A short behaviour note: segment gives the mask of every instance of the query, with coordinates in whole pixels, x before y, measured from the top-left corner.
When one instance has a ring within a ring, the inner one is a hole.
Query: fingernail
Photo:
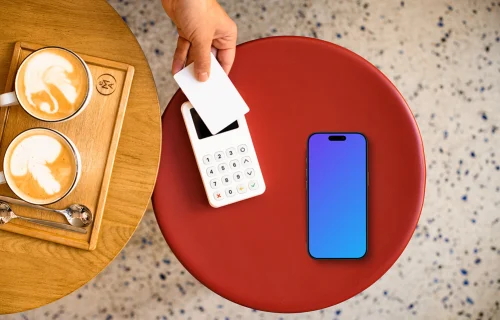
[[[208,81],[209,76],[207,72],[201,72],[203,73],[199,73],[198,76],[198,80],[202,82],[206,81],[207,79]]]

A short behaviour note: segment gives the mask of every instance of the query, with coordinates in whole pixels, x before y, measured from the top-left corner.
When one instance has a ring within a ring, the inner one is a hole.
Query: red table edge
[[[354,294],[339,302],[332,305],[326,305],[317,310],[303,309],[274,309],[258,308],[259,310],[274,313],[298,313],[309,312],[331,307],[348,300],[362,292],[371,286],[382,277],[393,266],[404,251],[411,239],[419,221],[424,203],[426,187],[426,164],[424,146],[420,130],[416,119],[406,101],[401,93],[384,73],[368,61],[356,53],[334,43],[319,39],[299,36],[274,36],[251,40],[237,45],[237,48],[245,47],[256,42],[269,41],[285,39],[296,39],[300,41],[316,42],[335,46],[342,51],[354,57],[369,68],[379,73],[389,83],[391,88],[396,91],[402,103],[406,106],[406,110],[413,120],[415,124],[414,129],[417,135],[420,139],[420,144],[422,155],[423,178],[421,179],[420,194],[421,204],[418,213],[413,222],[413,231],[401,245],[393,262],[387,262],[378,269],[383,271],[380,276],[375,271],[367,285],[363,285],[358,288],[358,293]],[[232,302],[248,308],[257,309],[257,308],[247,305],[238,299],[232,299],[207,286],[201,279],[202,277],[194,270],[182,262],[182,253],[169,246],[170,248],[181,264],[194,278],[214,293]],[[171,107],[172,101],[176,100],[180,95],[184,95],[181,89],[178,89],[170,100],[162,117],[162,130],[163,128],[163,121],[167,113]],[[155,195],[157,192],[155,185],[152,198],[152,203],[156,218],[158,219],[158,215],[155,204]],[[158,223],[160,229],[168,245],[168,234],[164,230],[160,223]],[[161,157],[160,159],[160,167],[161,165]]]

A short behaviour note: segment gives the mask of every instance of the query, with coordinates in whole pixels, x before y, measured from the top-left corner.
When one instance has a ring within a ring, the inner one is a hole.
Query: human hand
[[[209,53],[214,52],[219,62],[226,73],[229,73],[235,58],[237,32],[237,28],[235,24],[216,0],[162,0],[163,6],[167,14],[177,26],[179,36],[172,64],[172,73],[174,74],[180,71],[184,66],[189,64],[194,61],[194,68],[196,77],[200,81],[205,81],[209,78],[211,57]]]

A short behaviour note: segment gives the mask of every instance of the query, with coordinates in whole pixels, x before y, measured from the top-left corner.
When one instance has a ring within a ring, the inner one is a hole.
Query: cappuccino
[[[59,121],[64,120],[77,113],[86,104],[88,95],[91,89],[89,80],[90,74],[83,61],[75,54],[65,49],[53,47],[48,47],[39,50],[30,55],[24,60],[19,69],[15,81],[15,85],[17,97],[19,102],[28,113],[41,120],[48,121]]]
[[[58,201],[70,192],[78,180],[79,164],[77,151],[65,137],[52,130],[38,128],[25,131],[15,138],[8,148],[4,160],[4,175],[12,191],[25,201],[37,204],[48,204]]]

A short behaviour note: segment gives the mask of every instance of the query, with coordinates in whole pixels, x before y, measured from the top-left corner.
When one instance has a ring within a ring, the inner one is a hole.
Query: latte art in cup
[[[65,119],[73,115],[85,104],[89,90],[89,73],[85,65],[76,55],[69,51],[61,48],[47,47],[36,52],[25,59],[21,65],[16,78],[16,91],[17,97],[28,113],[37,118],[48,121],[57,121]]]
[[[5,156],[4,163],[4,174],[12,190],[19,196],[28,202],[40,204],[46,204],[54,202],[64,197],[72,189],[78,178],[78,160],[69,142],[63,137],[53,131],[45,129],[31,129],[18,136],[9,147]]]

